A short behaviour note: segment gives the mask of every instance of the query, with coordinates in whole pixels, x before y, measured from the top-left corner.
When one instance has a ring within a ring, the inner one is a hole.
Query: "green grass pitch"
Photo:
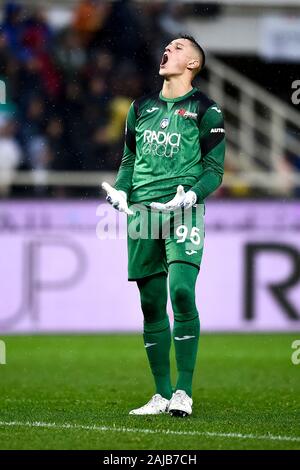
[[[293,365],[291,359],[293,341],[300,338],[300,334],[276,334],[238,335],[230,334],[202,335],[194,383],[194,414],[187,419],[175,418],[168,415],[141,417],[128,416],[129,410],[145,403],[154,392],[141,335],[120,335],[1,337],[6,343],[7,365],[0,365],[0,449],[144,449],[148,450],[167,449],[181,450],[198,449],[300,449],[300,365]],[[172,355],[172,370],[174,374],[174,359]]]

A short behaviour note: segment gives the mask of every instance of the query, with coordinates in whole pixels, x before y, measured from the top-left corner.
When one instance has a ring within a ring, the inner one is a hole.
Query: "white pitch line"
[[[54,398],[40,399],[36,400],[28,398],[4,398],[3,401],[10,403],[31,403],[37,405],[48,403],[53,403],[57,404],[61,403],[80,404],[81,404],[85,405],[90,403],[97,404],[102,403],[104,402],[99,399],[100,400],[83,399],[85,400],[77,399],[73,400],[66,398]]]
[[[204,431],[175,431],[171,430],[131,428],[110,426],[94,426],[75,424],[71,423],[67,424],[63,424],[40,422],[24,422],[12,421],[10,422],[0,421],[0,427],[20,427],[41,428],[58,429],[62,430],[67,429],[77,429],[89,431],[108,432],[140,433],[149,434],[177,435],[180,436],[218,437],[224,438],[239,439],[265,440],[295,442],[300,442],[300,436],[284,436],[268,434],[264,435],[245,434],[237,433],[223,433]]]

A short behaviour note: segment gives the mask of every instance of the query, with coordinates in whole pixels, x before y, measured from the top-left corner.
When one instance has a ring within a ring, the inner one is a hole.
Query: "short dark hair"
[[[180,34],[179,33],[178,38],[186,39],[190,41],[198,51],[202,59],[202,62],[201,67],[198,73],[203,69],[205,65],[206,59],[205,53],[203,49],[193,36],[192,36],[188,34]]]

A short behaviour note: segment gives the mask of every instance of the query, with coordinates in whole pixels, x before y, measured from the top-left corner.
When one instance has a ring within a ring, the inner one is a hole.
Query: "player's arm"
[[[125,130],[125,136],[124,149],[121,164],[117,176],[115,184],[113,189],[107,182],[102,182],[102,187],[107,193],[106,199],[113,207],[122,212],[126,212],[128,215],[133,213],[128,209],[127,200],[131,190],[134,165],[136,153],[135,124],[136,120],[136,116],[133,102],[130,107],[127,116]]]
[[[202,157],[203,172],[198,181],[191,189],[197,196],[197,201],[201,201],[212,193],[221,185],[223,177],[224,171],[225,145],[225,138],[224,121],[222,113],[217,105],[213,105],[206,111],[199,124],[201,153]]]

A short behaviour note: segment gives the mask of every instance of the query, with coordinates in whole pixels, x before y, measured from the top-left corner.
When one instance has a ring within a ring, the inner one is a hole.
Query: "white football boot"
[[[168,411],[172,416],[185,417],[192,414],[192,406],[193,402],[192,398],[189,397],[185,391],[181,390],[178,390],[174,393],[173,394],[169,404]]]
[[[168,410],[169,400],[168,400],[164,398],[159,394],[155,394],[150,400],[150,401],[143,406],[139,408],[131,410],[129,413],[131,415],[157,415],[162,413],[166,413]]]

